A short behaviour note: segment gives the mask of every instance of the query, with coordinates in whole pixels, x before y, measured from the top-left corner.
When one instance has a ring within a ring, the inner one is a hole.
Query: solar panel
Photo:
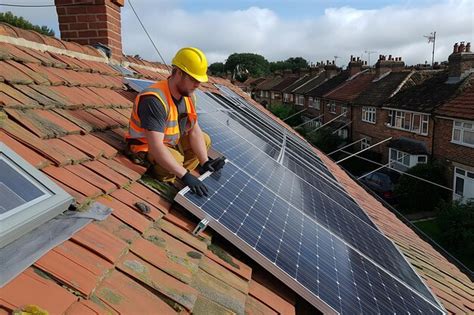
[[[138,92],[140,92],[144,89],[151,85],[152,84],[156,82],[154,81],[139,79],[132,78],[126,77],[125,77],[125,80],[128,85],[134,90]]]
[[[290,286],[303,297],[321,310],[329,312],[352,313],[400,313],[414,312],[441,314],[441,309],[433,296],[391,241],[379,232],[373,223],[358,205],[340,186],[319,158],[305,142],[264,117],[242,99],[232,96],[230,101],[196,90],[200,127],[211,136],[213,147],[230,159],[220,176],[214,174],[204,179],[212,194],[207,198],[199,198],[191,194],[185,189],[178,194],[176,200],[198,216],[211,219],[210,225]]]
[[[212,227],[319,309],[324,312],[332,312],[352,314],[359,313],[420,313],[443,314],[436,304],[393,276],[375,263],[362,252],[354,248],[310,217],[301,212],[233,163],[229,161],[221,172],[204,178],[203,182],[210,188],[211,195],[206,198],[196,196],[185,189],[178,194],[176,200],[200,218],[208,218]]]

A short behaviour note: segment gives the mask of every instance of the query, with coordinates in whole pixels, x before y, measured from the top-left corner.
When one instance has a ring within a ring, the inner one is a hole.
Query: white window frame
[[[308,105],[310,108],[314,108],[315,109],[320,110],[320,99],[318,98],[309,97],[308,100]]]
[[[386,109],[389,111],[388,116],[388,120],[387,126],[391,128],[396,129],[402,130],[422,135],[427,136],[429,132],[429,119],[430,115],[428,114],[417,112],[400,110],[392,109]],[[419,122],[416,124],[417,120]]]
[[[329,113],[336,114],[336,105],[335,101],[331,101],[328,103]]]
[[[413,167],[418,164],[426,164],[428,160],[428,159],[427,155],[414,155],[407,153],[403,151],[392,148],[389,148],[389,156],[388,156],[390,164],[390,167],[393,168],[393,164],[397,164],[407,168],[407,169]],[[395,154],[395,159],[391,156]],[[420,161],[420,157],[422,160],[424,161]]]
[[[468,143],[464,141],[465,135],[466,132],[473,133],[474,135],[474,121],[460,120],[453,120],[452,137],[451,142],[460,145],[469,147],[474,148],[474,143]],[[467,125],[471,125],[470,129]],[[458,136],[456,136],[456,132],[458,132]]]
[[[71,196],[45,175],[35,168],[12,150],[7,147],[4,143],[0,142],[0,158],[21,176],[44,193],[44,194],[35,199],[0,214],[0,248],[11,242],[49,220],[66,210],[73,201],[73,197]]]
[[[291,102],[291,94],[285,93],[283,95],[283,101],[286,102]]]
[[[472,195],[470,195],[466,196],[465,188],[467,187],[466,182],[468,182],[470,186],[474,187],[474,172],[456,166],[454,169],[453,180],[453,200],[459,200],[466,201],[470,199],[474,199],[474,191],[472,191]],[[457,186],[457,181],[458,179],[462,181],[462,194],[458,194],[457,191],[458,191]]]
[[[362,121],[365,122],[373,124],[377,123],[376,122],[376,107],[370,106],[363,106],[361,110],[362,110]]]
[[[260,97],[264,97],[264,91],[262,90],[260,90]]]
[[[271,97],[271,99],[275,99],[275,92],[271,91],[270,93]]]
[[[363,150],[371,146],[372,139],[371,137],[365,136],[366,137],[362,138],[361,143],[361,150]]]
[[[345,114],[342,116],[347,117],[348,109],[348,105],[342,105],[341,108],[341,114]]]
[[[304,99],[305,101],[304,95],[297,94],[295,97],[296,99],[296,104],[299,105],[304,106]]]

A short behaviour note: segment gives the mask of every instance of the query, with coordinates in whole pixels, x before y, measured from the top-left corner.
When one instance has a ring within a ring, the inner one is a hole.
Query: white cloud
[[[165,0],[133,0],[135,8],[166,61],[169,62],[174,54],[180,47],[191,45],[204,49],[210,62],[223,61],[230,54],[236,52],[251,52],[261,54],[271,61],[286,59],[290,57],[302,56],[310,61],[332,60],[336,55],[340,57],[337,61],[339,65],[346,65],[350,55],[361,56],[367,60],[366,50],[377,51],[370,57],[373,64],[379,54],[401,56],[407,64],[422,63],[426,60],[431,61],[431,47],[423,36],[437,30],[435,61],[446,61],[455,42],[464,41],[474,42],[474,9],[472,0],[459,0],[423,1],[424,7],[406,6],[389,6],[375,9],[365,10],[349,7],[328,8],[320,15],[309,18],[307,13],[303,19],[287,19],[277,14],[275,9],[258,7],[246,7],[239,10],[220,10],[216,3],[214,10],[186,11],[179,1]],[[138,54],[149,60],[159,60],[158,56],[139,24],[126,0],[126,5],[122,10],[122,31],[124,52],[133,55]],[[34,23],[48,26],[58,31],[55,8],[39,9],[12,8],[0,7],[2,11],[11,10],[16,14],[24,16]],[[38,0],[22,0],[22,3],[38,4]],[[274,2],[265,2],[269,5]]]

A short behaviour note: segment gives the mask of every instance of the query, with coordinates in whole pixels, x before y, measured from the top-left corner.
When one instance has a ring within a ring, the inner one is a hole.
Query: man
[[[136,96],[129,123],[129,131],[126,137],[129,153],[134,157],[146,158],[151,164],[154,175],[158,180],[173,183],[177,177],[195,193],[200,196],[207,195],[207,187],[190,172],[198,167],[201,174],[207,171],[217,171],[224,166],[224,158],[212,160],[207,154],[211,141],[208,135],[202,132],[198,123],[193,92],[199,87],[201,82],[208,82],[207,71],[207,61],[203,52],[196,48],[186,47],[178,51],[172,61],[172,74],[167,80],[159,81],[145,89]]]

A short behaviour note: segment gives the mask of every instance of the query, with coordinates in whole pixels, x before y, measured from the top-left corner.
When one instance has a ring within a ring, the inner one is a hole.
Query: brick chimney
[[[379,58],[375,65],[376,73],[376,77],[379,77],[386,73],[390,71],[393,72],[398,72],[403,70],[405,65],[401,57],[392,57],[392,55],[387,56],[383,55],[379,55]]]
[[[340,69],[333,63],[328,65],[327,65],[324,67],[325,73],[326,78],[329,79],[337,75],[340,71]]]
[[[86,45],[92,45],[100,43],[107,46],[112,50],[112,59],[121,59],[122,55],[121,24],[121,7],[124,6],[125,0],[55,0],[56,10],[58,15],[60,31],[62,40],[71,41]]]
[[[457,82],[462,79],[466,77],[469,73],[474,72],[474,54],[471,50],[471,45],[469,41],[466,45],[462,41],[459,45],[455,42],[453,49],[453,53],[448,57],[449,63],[448,67],[449,71],[449,77],[448,81],[453,82]]]
[[[352,76],[358,73],[362,70],[363,63],[362,60],[361,61],[359,57],[354,57],[351,55],[350,61],[348,65],[349,75]]]

